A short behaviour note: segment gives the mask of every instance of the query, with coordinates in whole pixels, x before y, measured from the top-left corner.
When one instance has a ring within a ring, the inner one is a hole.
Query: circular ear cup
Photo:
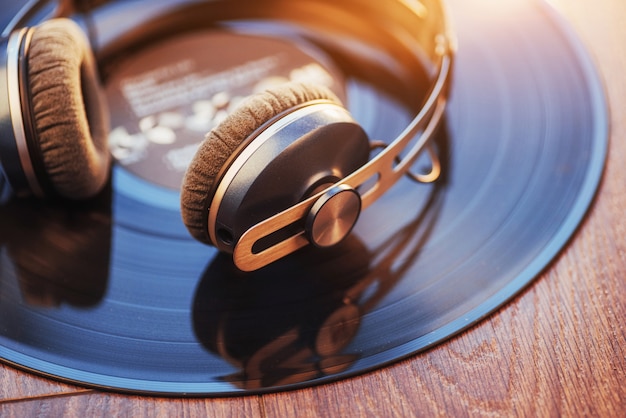
[[[27,88],[30,94],[30,108],[35,137],[33,142],[37,145],[45,173],[55,192],[61,196],[77,199],[89,197],[100,191],[108,179],[110,157],[107,146],[108,115],[99,83],[95,62],[86,37],[77,24],[68,19],[52,19],[34,28],[28,54]]]
[[[183,221],[192,236],[202,242],[211,244],[207,229],[208,211],[215,189],[217,178],[223,167],[242,143],[264,124],[283,113],[314,100],[327,100],[340,105],[340,100],[326,87],[317,85],[293,82],[280,85],[252,96],[246,100],[218,126],[208,133],[205,139],[201,144],[184,177],[181,193],[181,210]]]

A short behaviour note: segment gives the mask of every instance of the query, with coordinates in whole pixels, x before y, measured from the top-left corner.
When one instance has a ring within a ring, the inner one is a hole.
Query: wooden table
[[[415,415],[476,416],[625,416],[626,407],[626,177],[626,3],[622,0],[553,0],[554,5],[570,19],[597,61],[605,81],[611,108],[611,144],[605,176],[597,200],[576,236],[549,268],[525,291],[499,311],[461,335],[427,352],[378,371],[346,380],[313,388],[269,395],[211,399],[171,399],[118,395],[57,383],[0,365],[0,416],[87,416],[102,415],[163,416],[411,416]]]

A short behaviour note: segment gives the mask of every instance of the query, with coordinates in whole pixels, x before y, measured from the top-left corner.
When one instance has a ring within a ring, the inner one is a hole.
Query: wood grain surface
[[[156,398],[118,395],[63,384],[0,365],[0,417],[53,416],[242,416],[280,417],[289,416],[376,416],[626,416],[626,35],[626,3],[622,0],[552,0],[553,4],[571,21],[598,64],[606,85],[611,111],[611,144],[605,176],[596,201],[575,237],[548,269],[524,292],[497,312],[466,332],[427,352],[366,375],[307,389],[267,395],[211,399]]]

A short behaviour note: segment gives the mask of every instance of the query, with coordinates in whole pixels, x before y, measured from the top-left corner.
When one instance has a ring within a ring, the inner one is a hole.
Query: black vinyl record
[[[462,331],[498,308],[535,278],[571,238],[590,205],[602,176],[608,136],[608,119],[602,86],[586,52],[567,25],[544,3],[531,1],[453,0],[449,3],[458,40],[449,106],[436,144],[442,157],[443,179],[431,185],[419,185],[405,178],[363,213],[353,233],[337,249],[305,249],[254,273],[244,274],[233,267],[230,257],[191,239],[181,222],[177,191],[147,181],[118,165],[114,169],[111,187],[95,200],[81,203],[19,201],[0,208],[0,357],[9,364],[64,381],[124,392],[199,396],[259,393],[309,386],[372,370],[430,347]],[[408,122],[407,114],[373,88],[348,87],[347,100],[351,111],[373,138],[400,131]]]

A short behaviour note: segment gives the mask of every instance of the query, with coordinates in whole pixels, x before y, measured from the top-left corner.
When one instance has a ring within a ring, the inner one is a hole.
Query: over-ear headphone
[[[66,19],[53,19],[31,28],[23,28],[10,34],[0,45],[0,153],[1,170],[6,182],[17,196],[32,195],[38,196],[55,195],[76,199],[91,197],[101,190],[107,180],[110,159],[106,141],[108,125],[103,97],[100,87],[93,56],[84,32],[73,21]]]
[[[350,233],[361,212],[403,176],[409,174],[420,181],[433,181],[438,175],[438,159],[429,142],[443,117],[454,46],[447,16],[441,0],[371,2],[318,0],[295,4],[281,0],[267,0],[263,2],[206,1],[206,8],[226,19],[242,14],[249,20],[295,16],[293,25],[313,19],[327,19],[337,26],[352,24],[332,19],[331,7],[337,7],[348,16],[353,12],[385,27],[385,34],[379,34],[364,26],[355,30],[374,44],[381,38],[392,38],[399,50],[410,55],[407,59],[421,63],[430,80],[427,97],[404,131],[386,144],[371,140],[332,91],[322,86],[304,83],[284,84],[251,97],[208,134],[190,165],[181,188],[181,209],[183,221],[194,238],[233,254],[235,264],[243,271],[258,269],[308,244],[323,247],[334,246]],[[0,71],[0,157],[2,180],[17,195],[57,195],[78,199],[95,195],[106,182],[109,159],[106,147],[106,119],[92,54],[84,32],[69,19],[51,19],[31,28],[16,29],[2,40]],[[410,168],[425,149],[433,162],[431,174],[417,176],[410,173]],[[204,4],[196,1],[144,2],[143,6],[159,11]],[[303,10],[319,10],[319,16],[305,16]],[[370,154],[376,148],[384,148],[371,159]],[[104,1],[105,5],[125,3]]]

